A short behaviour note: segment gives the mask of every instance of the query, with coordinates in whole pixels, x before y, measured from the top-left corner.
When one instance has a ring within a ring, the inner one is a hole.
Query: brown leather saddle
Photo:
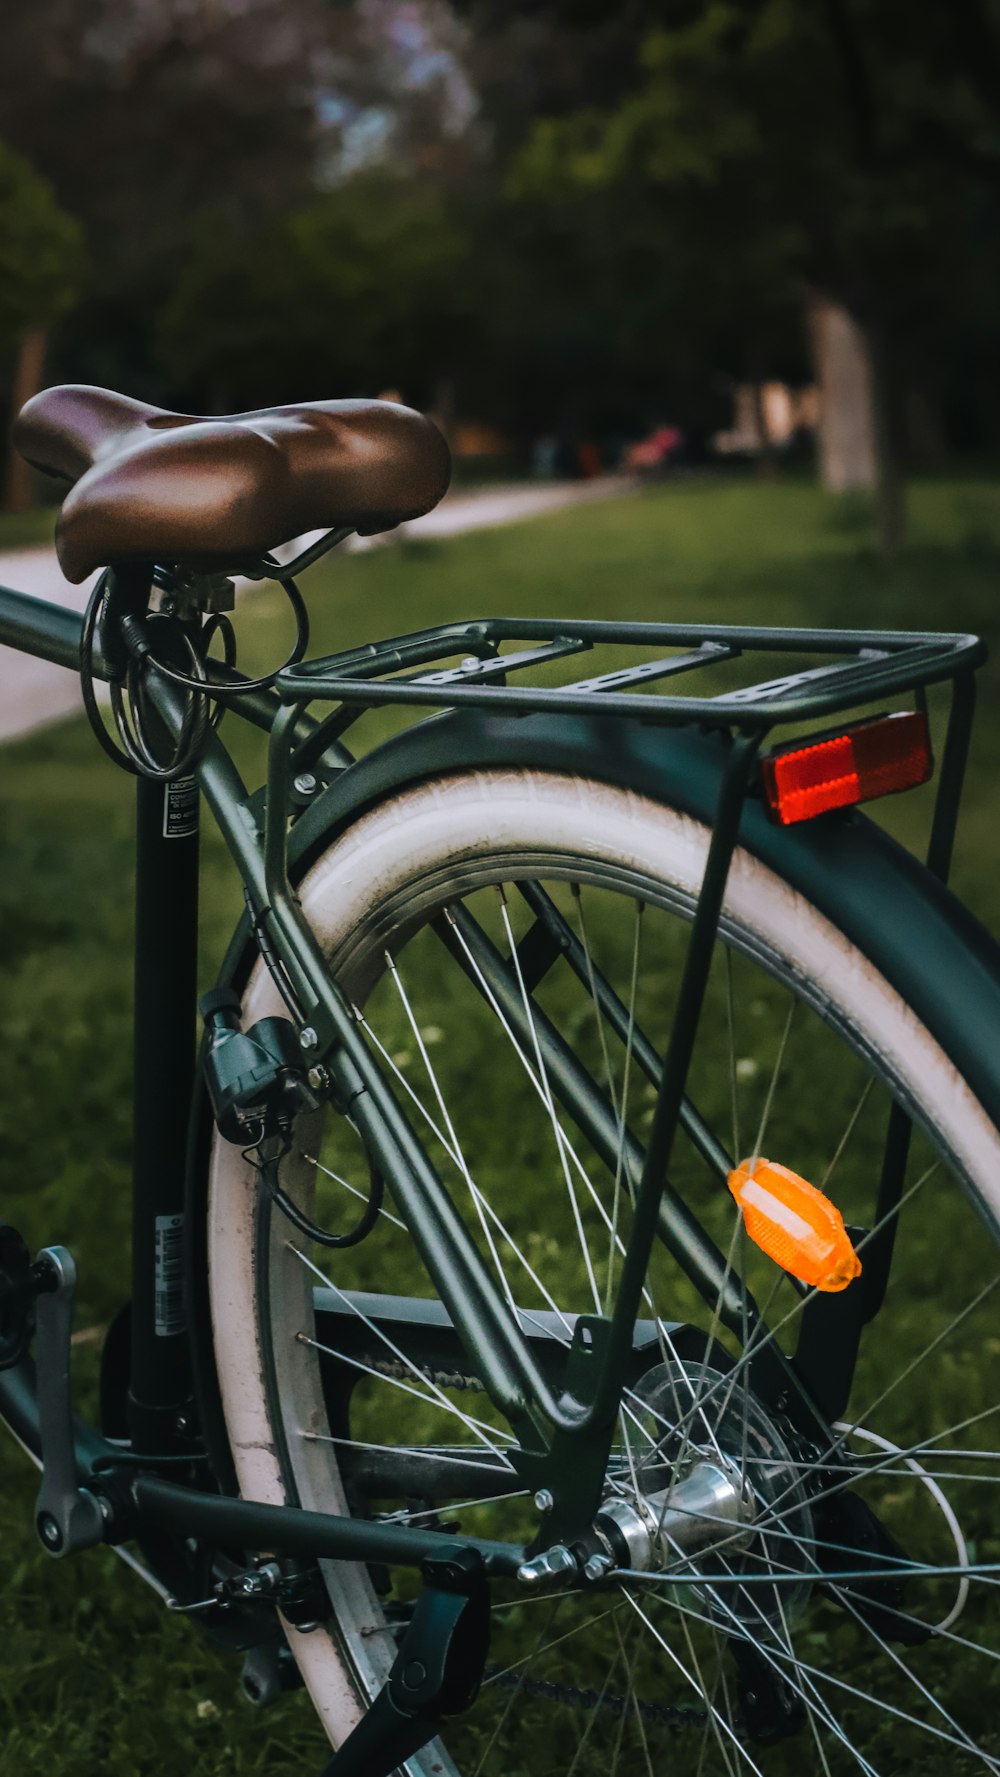
[[[113,561],[183,562],[231,571],[309,530],[348,527],[366,535],[388,530],[431,509],[447,490],[451,458],[444,438],[428,418],[396,403],[361,399],[320,401],[217,418],[175,414],[94,386],[65,385],[47,389],[26,403],[13,427],[16,447],[33,466],[71,482],[56,528],[56,546],[63,573],[74,583]]]

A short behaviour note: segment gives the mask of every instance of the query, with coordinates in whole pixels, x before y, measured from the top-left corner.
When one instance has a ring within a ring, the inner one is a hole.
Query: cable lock
[[[230,671],[236,666],[235,629],[221,609],[212,611],[203,624],[196,594],[185,601],[193,614],[186,622],[167,614],[147,611],[148,587],[141,610],[110,568],[98,580],[86,608],[80,646],[80,678],[83,703],[91,728],[105,753],[127,772],[167,783],[189,774],[201,756],[210,729],[218,726],[229,700],[271,688],[281,672],[303,660],[309,641],[308,613],[293,578],[277,571],[267,576],[277,580],[293,609],[296,628],[295,642],[285,662],[270,673],[230,685],[210,678],[208,652],[217,635],[223,637],[223,666]],[[155,736],[163,726],[150,704],[144,676],[152,668],[185,693],[183,714],[171,755],[164,759]],[[108,732],[100,713],[95,688],[94,647],[98,646],[108,669],[112,715],[118,741]],[[165,651],[154,648],[153,625],[165,625],[165,646],[184,653],[187,671],[165,657]]]

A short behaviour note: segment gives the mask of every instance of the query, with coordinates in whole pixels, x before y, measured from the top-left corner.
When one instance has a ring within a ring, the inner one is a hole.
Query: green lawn
[[[743,481],[680,484],[444,543],[410,543],[322,563],[304,582],[313,620],[315,653],[457,617],[503,613],[717,622],[971,629],[994,643],[1000,624],[1000,499],[994,482],[969,477],[914,485],[910,547],[892,564],[874,556],[864,502],[828,499],[802,483],[762,487]],[[77,1252],[81,1268],[79,1326],[104,1326],[127,1287],[131,784],[98,754],[82,722],[72,722],[0,752],[0,958],[5,1089],[0,1107],[0,1144],[5,1157],[0,1217],[22,1228],[31,1246],[62,1240]],[[238,1666],[206,1649],[194,1630],[168,1614],[106,1553],[53,1564],[38,1551],[30,1527],[34,1479],[18,1449],[0,1443],[0,1736],[6,1737],[0,1770],[40,1777],[102,1769],[112,1777],[212,1777],[218,1772],[296,1777],[322,1767],[322,1744],[300,1695],[260,1714],[241,1703],[235,1688]],[[956,888],[986,923],[1000,930],[1000,834],[995,813],[1000,734],[997,666],[991,661],[981,676],[980,706],[955,871]],[[220,842],[207,839],[201,975],[208,986],[241,903]],[[265,667],[285,645],[288,625],[282,602],[267,593],[240,607],[241,665]],[[886,818],[916,845],[928,798],[918,794],[895,805]],[[253,736],[239,750],[245,771],[261,776],[261,743]],[[85,1378],[93,1372],[94,1346],[83,1342],[78,1354]]]
[[[51,541],[57,509],[41,507],[24,513],[10,513],[0,514],[0,550],[11,550],[46,544]]]

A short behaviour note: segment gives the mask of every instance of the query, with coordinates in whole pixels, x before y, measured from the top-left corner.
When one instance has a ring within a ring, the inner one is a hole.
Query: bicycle
[[[334,1748],[327,1777],[616,1770],[789,1771],[807,1755],[821,1770],[1000,1770],[989,1688],[1000,1653],[989,1439],[1000,1184],[1000,952],[945,890],[983,645],[969,636],[494,619],[448,624],[307,661],[308,619],[295,576],[353,531],[385,531],[435,504],[448,484],[447,449],[429,421],[383,402],[324,402],[213,421],[169,414],[94,388],[52,388],[17,422],[23,454],[68,482],[57,543],[69,579],[103,570],[85,618],[0,588],[0,640],[78,671],[98,742],[137,778],[136,1056],[133,1296],[106,1343],[99,1428],[74,1415],[69,1374],[74,1264],[61,1246],[32,1256],[14,1229],[0,1231],[0,1416],[42,1469],[35,1528],[55,1558],[110,1544],[194,1624],[245,1652],[244,1688],[266,1702],[299,1670]],[[193,1034],[199,801],[213,813],[243,885],[247,909]],[[282,584],[295,614],[296,642],[283,668],[252,681],[236,669],[234,576]],[[927,689],[951,693],[926,865],[856,811],[862,800],[924,783],[932,772]],[[269,733],[267,784],[248,794],[217,727],[225,712]],[[408,725],[356,758],[343,738],[367,711],[403,709]],[[560,683],[576,655],[613,649],[605,670]],[[696,673],[717,690],[662,694],[663,681]],[[321,526],[325,534],[284,564],[272,551]],[[110,683],[110,729],[96,704],[94,680]]]

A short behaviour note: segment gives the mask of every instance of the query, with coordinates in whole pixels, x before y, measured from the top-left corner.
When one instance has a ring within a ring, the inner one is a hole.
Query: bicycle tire
[[[320,934],[336,974],[364,1004],[385,946],[399,946],[459,892],[472,895],[494,880],[578,878],[584,889],[653,907],[674,925],[688,917],[704,861],[708,831],[690,817],[620,788],[551,772],[498,771],[463,774],[418,786],[369,810],[308,871],[298,888],[307,916]],[[994,1238],[1000,1223],[1000,1138],[928,1026],[918,1021],[873,965],[795,890],[744,850],[734,858],[726,904],[724,948],[788,992],[932,1134]],[[216,1357],[227,1427],[241,1489],[248,1497],[348,1509],[332,1447],[291,1450],[305,1408],[318,1424],[324,1412],[317,1360],[290,1370],[274,1347],[288,1320],[312,1313],[312,1276],[281,1259],[285,1233],[255,1196],[253,1181],[236,1150],[214,1142],[208,1181],[209,1274]],[[339,1565],[332,1582],[333,1629],[288,1636],[332,1744],[341,1743],[388,1669],[392,1637],[380,1632],[381,1607],[366,1571]],[[267,976],[259,967],[249,981],[244,1004],[250,1019],[279,1009]],[[409,1767],[414,1773],[456,1768],[437,1743]],[[922,1725],[918,1738],[955,1760],[954,1734]],[[842,1747],[817,1703],[806,1727],[831,1739],[834,1763]],[[531,1775],[562,1767],[539,1742],[532,1752]],[[990,1758],[959,1744],[969,1758]]]

